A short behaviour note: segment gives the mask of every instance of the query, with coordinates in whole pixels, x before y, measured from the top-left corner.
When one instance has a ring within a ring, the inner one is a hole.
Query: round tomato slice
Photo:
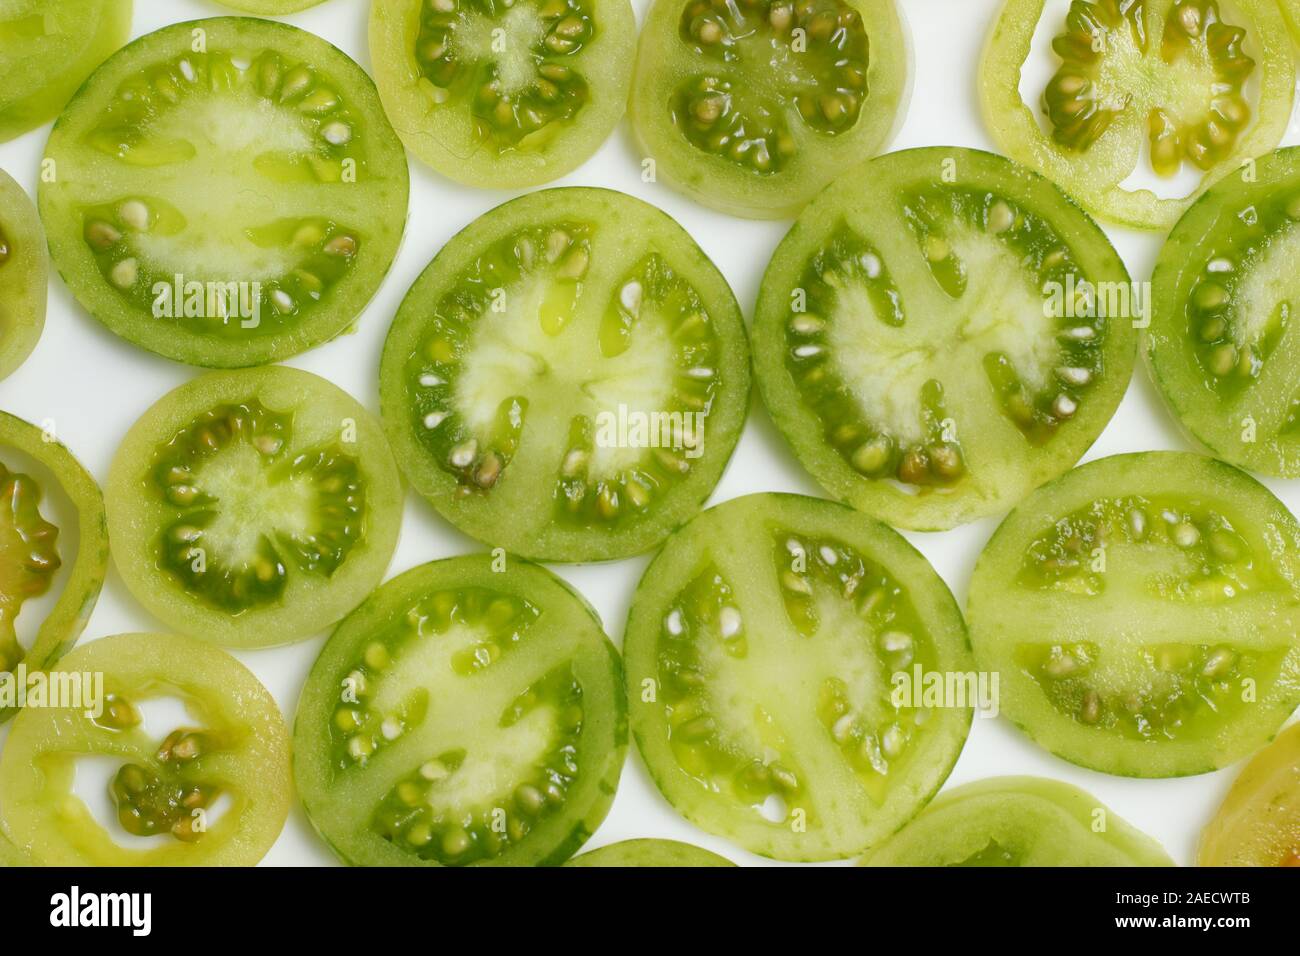
[[[323,40],[286,24],[251,18],[218,18],[172,25],[137,40],[108,60],[77,94],[54,128],[45,155],[56,174],[40,183],[39,202],[54,263],[81,304],[110,330],[143,348],[182,362],[211,367],[249,366],[274,361],[318,345],[342,333],[367,304],[392,264],[404,228],[409,184],[405,156],[367,75],[347,56]]]
[[[470,186],[512,188],[541,185],[578,168],[605,141],[625,112],[632,67],[636,24],[629,0],[373,0],[370,18],[370,46],[374,71],[384,104],[402,139],[416,156],[445,176]]]
[[[52,434],[0,411],[0,559],[0,678],[15,674],[20,663],[30,672],[50,668],[79,638],[96,603],[107,571],[109,552],[103,498],[93,478]],[[31,641],[20,640],[17,623],[24,603],[53,591],[59,598],[45,614]],[[72,522],[61,528],[50,506],[56,494],[70,506]],[[0,706],[0,721],[11,717],[14,709]]]
[[[1103,430],[1126,391],[1135,358],[1134,318],[1141,305],[1122,262],[1101,230],[1049,181],[999,156],[960,148],[930,148],[889,154],[848,173],[809,205],[774,254],[763,280],[754,322],[755,367],[765,404],[801,462],[828,491],[847,503],[906,529],[939,530],[1004,510],[1075,463]]]
[[[974,672],[961,615],[946,586],[921,555],[896,532],[839,504],[792,495],[760,494],[737,499],[706,511],[671,538],[640,581],[624,638],[632,731],[651,774],[666,798],[692,823],[761,855],[795,861],[850,858],[891,833],[926,804],[947,777],[965,741],[975,701],[928,701],[895,692],[915,674]]]
[[[0,0],[0,142],[7,141],[54,118],[89,74],[128,39],[132,18],[132,0],[60,0],[56,4],[43,0]]]
[[[44,327],[48,288],[48,254],[43,230],[34,206],[24,190],[4,171],[0,169],[0,379],[5,378],[23,363],[36,346]]]
[[[320,4],[325,0],[217,0],[221,5],[239,11],[266,16],[279,16],[297,12]]]
[[[566,863],[566,867],[668,868],[691,867],[735,867],[734,863],[721,856],[694,846],[676,841],[659,839],[636,839],[613,844],[580,855]]]
[[[262,858],[282,830],[291,802],[289,743],[286,725],[271,695],[246,668],[223,651],[192,639],[154,634],[126,634],[94,641],[65,658],[59,670],[69,691],[81,690],[80,699],[54,707],[28,707],[20,714],[0,756],[0,815],[9,838],[37,864],[60,866],[252,865]],[[115,765],[108,787],[109,806],[97,813],[74,788],[80,766],[107,759]],[[186,713],[180,725],[150,716],[165,712],[165,703],[180,702]],[[102,675],[102,698],[93,689]]]
[[[1214,819],[1202,834],[1197,861],[1200,866],[1239,866],[1300,867],[1300,725],[1295,725],[1280,734],[1272,744],[1254,756],[1233,785]]]
[[[1097,216],[1137,228],[1168,229],[1202,189],[1251,158],[1274,148],[1285,133],[1292,108],[1296,73],[1287,27],[1274,0],[1238,0],[1225,10],[1214,0],[1074,0],[1051,45],[1057,69],[1041,92],[1042,122],[1021,96],[1022,68],[1029,58],[1047,0],[1006,0],[987,41],[980,69],[980,98],[986,124],[1002,151],[1049,176]],[[1137,172],[1172,178],[1186,168],[1197,171],[1200,185],[1184,198],[1169,198],[1127,182]]]
[[[397,315],[384,350],[381,377],[382,415],[396,455],[412,484],[455,526],[491,546],[540,560],[589,561],[626,557],[650,549],[701,507],[721,475],[737,441],[748,409],[749,359],[742,314],[725,279],[680,226],[660,210],[618,192],[569,187],[543,191],[506,203],[475,221],[446,245],[410,290]]]
[[[1295,257],[1300,254],[1300,148],[1291,147],[1259,158],[1245,172],[1222,179],[1183,216],[1162,248],[1152,277],[1154,314],[1144,347],[1155,380],[1172,411],[1194,437],[1220,457],[1240,466],[1275,476],[1300,477],[1300,340],[1291,324],[1300,282],[1295,273]]]
[[[887,143],[902,115],[909,88],[909,53],[903,28],[892,0],[751,0],[738,4],[724,0],[655,0],[640,35],[630,112],[637,135],[662,177],[703,204],[727,213],[756,218],[791,218],[842,170],[872,156]]]
[[[110,470],[107,509],[116,565],[134,596],[162,621],[184,633],[232,646],[259,647],[294,641],[334,624],[355,607],[382,580],[397,541],[403,502],[400,477],[378,422],[347,394],[314,374],[274,365],[263,369],[209,373],[169,393],[144,414],[122,441]]]
[[[1115,456],[1088,463],[1034,493],[1008,516],[982,552],[970,583],[967,616],[980,669],[1000,674],[1001,710],[1041,745],[1067,760],[1103,772],[1142,777],[1168,777],[1204,773],[1227,765],[1263,745],[1300,703],[1300,524],[1266,488],[1229,465],[1193,454],[1155,452]]]
[[[1032,777],[1006,777],[983,780],[943,793],[914,820],[864,858],[861,865],[876,867],[1095,867],[1170,866],[1175,865],[1156,841],[1133,828],[1086,792],[1058,781]]]
[[[354,865],[532,865],[561,863],[577,850],[608,812],[625,757],[627,733],[619,658],[587,603],[548,571],[512,557],[479,555],[449,559],[420,566],[384,585],[338,627],[313,667],[299,705],[295,726],[295,776],[307,813],[324,839],[343,860]]]

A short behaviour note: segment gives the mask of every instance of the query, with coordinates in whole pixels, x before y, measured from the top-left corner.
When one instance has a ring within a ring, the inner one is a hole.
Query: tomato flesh
[[[850,172],[810,204],[777,249],[763,279],[754,324],[755,364],[760,390],[775,422],[809,472],[834,496],[899,527],[939,531],[1002,510],[1074,463],[1102,431],[1125,392],[1135,357],[1132,288],[1123,263],[1098,227],[1046,179],[993,154],[955,148],[930,148],[889,154]]]
[[[87,76],[128,39],[132,16],[132,0],[60,0],[55,4],[44,0],[3,0],[0,4],[0,142],[7,141],[56,117]]]
[[[625,109],[634,50],[635,20],[629,0],[377,0],[371,6],[370,43],[376,78],[386,107],[406,145],[423,161],[454,181],[486,188],[514,188],[539,185],[571,172],[589,158],[614,129]]]
[[[649,12],[639,42],[631,115],[639,140],[656,165],[656,172],[699,202],[728,213],[755,218],[792,217],[841,170],[873,155],[890,137],[906,100],[909,65],[903,28],[892,0],[813,0],[796,4],[784,0],[732,3],[722,0],[656,0]]]
[[[618,657],[588,606],[557,577],[517,559],[482,556],[453,558],[421,566],[387,583],[339,626],[314,666],[300,702],[295,727],[295,774],[305,807],[318,832],[342,859],[354,865],[533,865],[562,863],[584,842],[608,811],[626,753],[626,720]]]
[[[403,231],[409,184],[405,156],[367,76],[354,62],[323,40],[286,24],[251,18],[215,18],[170,26],[135,41],[104,64],[78,93],[52,132],[45,155],[57,165],[58,177],[40,183],[39,201],[53,260],[79,302],[109,329],[133,343],[178,361],[213,367],[253,366],[296,354],[338,336],[357,317],[389,269]]]
[[[90,717],[81,706],[27,708],[17,718],[0,759],[0,807],[5,831],[17,847],[39,865],[87,866],[253,865],[266,853],[281,831],[291,803],[288,732],[273,698],[249,671],[223,651],[192,639],[152,634],[130,634],[96,640],[65,658],[59,670],[68,674],[103,675],[102,713]],[[118,822],[106,826],[74,788],[80,762],[102,756],[118,761],[109,789]],[[162,731],[147,718],[147,706],[161,698],[178,698],[186,708],[186,723]]]
[[[895,532],[838,504],[800,496],[765,494],[736,499],[704,512],[670,539],[638,585],[624,640],[632,731],[657,787],[687,819],[756,853],[789,861],[849,858],[892,832],[930,799],[946,777],[963,745],[975,700],[944,708],[893,697],[895,674],[972,671],[963,622],[949,591],[923,558]]]
[[[120,446],[110,472],[108,510],[116,563],[133,594],[160,619],[185,633],[233,646],[265,646],[298,639],[338,622],[381,580],[396,544],[402,506],[400,477],[378,423],[350,396],[313,374],[274,365],[263,369],[208,373],[165,396],[135,424]]]
[[[108,566],[108,546],[103,499],[93,478],[64,447],[39,428],[0,411],[0,555],[5,559],[0,566],[0,674],[13,674],[21,662],[31,671],[52,667],[78,639],[96,603]],[[59,587],[59,599],[44,617],[28,647],[19,640],[16,623],[25,601]],[[76,527],[60,528],[49,519],[47,476],[70,503],[76,515]],[[0,721],[13,715],[13,708],[0,705]],[[25,471],[33,463],[43,473]],[[72,563],[61,577],[59,571],[67,561]]]
[[[1202,190],[1249,158],[1273,149],[1286,131],[1294,93],[1295,71],[1290,40],[1283,17],[1272,0],[1242,0],[1223,10],[1215,0],[1075,0],[1051,46],[1058,68],[1042,92],[1043,123],[1020,95],[1021,71],[1027,60],[1047,0],[1006,0],[988,38],[980,68],[981,105],[989,130],[1003,152],[1052,178],[1096,215],[1138,228],[1167,229]],[[1170,178],[1186,167],[1200,172],[1200,186],[1185,198],[1162,197],[1147,187],[1130,188],[1126,181],[1137,170]]]
[[[35,347],[44,328],[48,282],[48,255],[43,231],[34,206],[23,189],[4,171],[0,169],[0,379],[5,378],[23,363]]]
[[[1300,726],[1293,726],[1279,734],[1274,742],[1254,756],[1233,785],[1214,819],[1202,834],[1197,861],[1201,866],[1249,866],[1300,867]]]
[[[624,557],[648,550],[696,511],[715,485],[738,439],[749,400],[748,350],[741,313],[725,280],[679,225],[657,209],[612,190],[551,189],[507,203],[477,220],[445,247],[411,288],[389,332],[380,373],[383,420],[399,461],[412,483],[453,525],[489,545],[539,560],[586,561]]]
[[[1264,744],[1300,701],[1300,632],[1296,628],[1300,606],[1300,525],[1268,490],[1229,465],[1183,452],[1113,456],[1082,466],[1035,493],[1012,512],[982,552],[971,581],[967,616],[980,668],[1000,673],[1002,711],[1040,744],[1065,759],[1102,772],[1144,777],[1186,776],[1220,768]]]
[[[564,865],[570,867],[632,867],[667,868],[690,867],[731,867],[736,865],[721,856],[691,845],[669,840],[657,839],[636,839],[613,844],[579,855]]]
[[[1229,176],[1217,184],[1183,216],[1165,243],[1152,276],[1155,312],[1144,346],[1154,377],[1172,411],[1193,436],[1224,459],[1245,468],[1283,477],[1300,477],[1300,377],[1293,370],[1300,361],[1300,345],[1290,325],[1300,284],[1294,278],[1294,258],[1300,248],[1300,148],[1292,147],[1265,156],[1254,162],[1251,176]]]
[[[908,825],[861,860],[864,866],[1025,867],[1083,867],[1171,866],[1175,865],[1158,843],[1121,820],[1084,791],[1057,781],[1031,777],[1006,777],[983,780],[945,792]]]

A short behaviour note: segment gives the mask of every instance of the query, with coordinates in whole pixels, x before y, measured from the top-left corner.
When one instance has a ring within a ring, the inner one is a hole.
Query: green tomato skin
[[[576,856],[564,865],[570,867],[665,868],[694,867],[735,867],[734,863],[724,857],[691,845],[670,840],[656,839],[636,839],[608,845]]]

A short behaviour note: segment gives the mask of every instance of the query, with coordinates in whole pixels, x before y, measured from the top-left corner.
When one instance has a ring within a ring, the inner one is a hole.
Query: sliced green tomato
[[[1235,782],[1214,819],[1202,834],[1197,861],[1200,866],[1241,866],[1300,867],[1300,725],[1294,725],[1279,735],[1275,741],[1253,758]]]
[[[48,254],[43,230],[34,205],[23,189],[4,171],[0,169],[0,379],[5,378],[22,364],[36,346],[44,327],[48,286]]]
[[[758,218],[791,218],[842,170],[875,154],[886,144],[902,114],[909,87],[909,54],[903,28],[892,0],[655,0],[640,36],[630,111],[637,136],[662,177],[707,206],[736,215]]]
[[[608,812],[626,754],[627,728],[618,656],[587,603],[558,578],[541,568],[516,559],[481,555],[449,559],[420,566],[384,585],[338,627],[313,667],[299,705],[295,725],[295,776],[307,813],[324,839],[343,860],[354,865],[529,865],[561,863],[577,850]]]
[[[568,173],[586,161],[608,137],[624,113],[631,76],[636,26],[629,0],[373,0],[370,19],[370,49],[377,82],[388,114],[408,147],[420,159],[454,181],[488,188],[514,188],[540,185]]]
[[[1300,302],[1300,281],[1294,266],[1300,251],[1300,148],[1292,147],[1263,156],[1238,174],[1223,179],[1193,205],[1174,228],[1160,254],[1152,279],[1154,312],[1144,347],[1154,378],[1172,411],[1196,439],[1222,458],[1240,466],[1275,476],[1300,477],[1300,334],[1294,327]]]
[[[1168,229],[1202,189],[1250,158],[1274,148],[1285,133],[1292,108],[1295,74],[1291,41],[1275,0],[1237,0],[1222,9],[1216,0],[1073,0],[1052,44],[1057,69],[1041,94],[1041,104],[1022,101],[1021,76],[1044,12],[1045,0],[1006,0],[987,41],[980,68],[980,100],[986,124],[1002,151],[1049,176],[1097,216],[1137,228]],[[1200,185],[1185,197],[1171,198],[1127,182],[1136,173],[1172,177],[1186,168],[1198,172]]]
[[[1168,777],[1204,773],[1227,765],[1265,744],[1300,702],[1300,524],[1267,489],[1230,465],[1192,454],[1155,452],[1114,456],[1084,465],[1034,493],[1005,519],[979,558],[970,586],[967,617],[981,670],[1000,673],[1000,710],[1041,745],[1069,761],[1104,772],[1141,777]]]
[[[87,76],[128,39],[131,25],[133,0],[0,0],[0,142],[7,141],[56,117]]]
[[[77,641],[94,607],[107,571],[109,551],[103,498],[94,479],[55,437],[20,419],[0,411],[0,672],[12,672],[22,662],[30,672],[51,667]],[[24,602],[47,593],[59,581],[59,598],[43,619],[29,647],[20,643],[15,625]],[[52,480],[76,513],[76,527],[61,529],[49,520],[46,480]],[[34,462],[44,474],[29,474],[24,470]],[[14,710],[0,707],[0,721],[12,716]],[[60,570],[70,560],[71,566],[60,579]]]
[[[283,23],[251,18],[219,18],[172,25],[137,40],[108,60],[77,94],[54,128],[45,155],[58,174],[41,182],[38,199],[54,263],[81,304],[110,330],[137,345],[178,361],[217,368],[262,364],[304,351],[338,335],[357,317],[389,270],[404,228],[409,184],[405,155],[367,75],[349,57],[318,37]]]
[[[954,706],[931,706],[895,693],[898,681],[921,673],[973,672],[964,626],[951,594],[923,557],[893,530],[838,504],[792,495],[762,494],[737,499],[706,511],[670,539],[638,585],[624,640],[632,731],[653,778],[667,799],[693,823],[758,854],[793,861],[848,858],[887,836],[923,807],[947,777],[965,741],[974,701],[943,701]]]
[[[297,12],[320,4],[325,0],[217,0],[221,5],[239,11],[266,16],[279,16]]]
[[[675,841],[659,839],[636,839],[613,844],[579,855],[564,865],[572,867],[663,868],[696,867],[735,867],[734,863],[721,856],[691,845]]]
[[[945,792],[897,834],[873,850],[861,862],[870,867],[1093,867],[1174,866],[1173,862],[1156,841],[1133,828],[1084,791],[1058,781],[1033,777],[999,777],[980,781]]]
[[[400,476],[378,423],[349,395],[316,375],[274,365],[268,368],[206,374],[164,396],[134,425],[119,447],[109,475],[108,512],[116,565],[134,596],[161,620],[179,631],[230,646],[261,647],[296,640],[337,623],[381,581],[396,544],[403,504]]]
[[[244,666],[223,651],[189,638],[151,634],[126,634],[94,641],[66,657],[60,667],[70,686],[92,687],[91,676],[104,679],[101,712],[89,717],[85,706],[27,707],[16,720],[0,758],[0,810],[6,832],[18,848],[40,865],[85,866],[253,865],[260,860],[281,833],[292,798],[288,732],[273,697]],[[105,760],[115,764],[104,809],[74,790],[80,764]],[[161,725],[150,717],[151,706],[163,700],[179,701],[187,711],[181,725]]]
[[[1135,357],[1134,292],[1124,265],[1101,230],[1048,180],[993,154],[956,148],[934,148],[891,153],[847,174],[810,204],[778,248],[764,277],[754,322],[755,371],[768,409],[805,468],[834,496],[900,527],[936,531],[1006,509],[1034,488],[1072,466],[1105,427],[1126,390]]]
[[[550,189],[509,202],[478,219],[446,245],[407,294],[387,339],[381,371],[382,413],[396,455],[412,484],[455,526],[487,544],[539,560],[590,561],[625,557],[648,550],[699,509],[720,477],[739,436],[748,405],[749,365],[743,318],[725,279],[677,223],[652,206],[608,189]]]

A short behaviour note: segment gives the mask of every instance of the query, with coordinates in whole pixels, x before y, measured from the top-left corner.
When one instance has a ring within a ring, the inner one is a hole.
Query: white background
[[[197,371],[154,356],[115,338],[79,307],[57,277],[52,277],[46,332],[31,359],[0,385],[0,408],[33,422],[55,421],[59,436],[103,485],[117,443],[140,414],[166,392],[191,378]],[[1240,767],[1189,779],[1154,781],[1122,779],[1079,769],[1036,747],[1005,721],[977,718],[948,786],[1002,774],[1036,774],[1064,780],[1088,790],[1128,821],[1161,841],[1179,864],[1192,862],[1198,832],[1213,813]],[[360,318],[355,332],[288,362],[334,381],[377,414],[377,372],[383,339],[404,293],[437,250],[464,225],[515,194],[471,189],[451,183],[411,159],[411,213],[402,250],[381,289]],[[910,28],[914,59],[914,96],[893,148],[941,145],[994,148],[980,122],[975,90],[977,58],[998,0],[900,0]],[[788,222],[750,222],[710,212],[661,185],[641,183],[638,153],[625,122],[588,164],[553,185],[599,185],[626,191],[658,205],[679,220],[725,273],[748,317],[769,255],[788,227]],[[701,845],[743,863],[768,863],[698,830],[678,816],[654,789],[633,745],[612,811],[587,848],[634,837],[669,837]],[[787,452],[756,396],[744,436],[712,503],[760,490],[822,494]],[[1086,458],[1150,449],[1190,449],[1140,367],[1114,419]],[[630,600],[648,557],[606,565],[555,568],[595,604],[612,638],[619,644]],[[411,491],[400,544],[389,575],[437,558],[478,550]],[[998,519],[989,519],[946,533],[908,535],[936,567],[963,605],[971,566]],[[291,646],[237,654],[271,690],[291,722],[301,684],[325,637],[320,635]],[[366,33],[369,0],[330,0],[286,20],[328,39],[370,70]],[[82,641],[124,632],[166,629],[135,602],[113,570]],[[328,864],[334,860],[296,806],[281,837],[265,859],[266,864]],[[209,0],[135,0],[133,38],[182,20],[230,13]],[[46,126],[0,147],[0,165],[34,196],[39,161],[49,131]],[[1161,238],[1112,228],[1108,230],[1136,280],[1148,278]],[[1300,503],[1300,483],[1268,481],[1294,511]],[[632,0],[641,20],[649,0]],[[1285,142],[1298,142],[1293,126]]]

